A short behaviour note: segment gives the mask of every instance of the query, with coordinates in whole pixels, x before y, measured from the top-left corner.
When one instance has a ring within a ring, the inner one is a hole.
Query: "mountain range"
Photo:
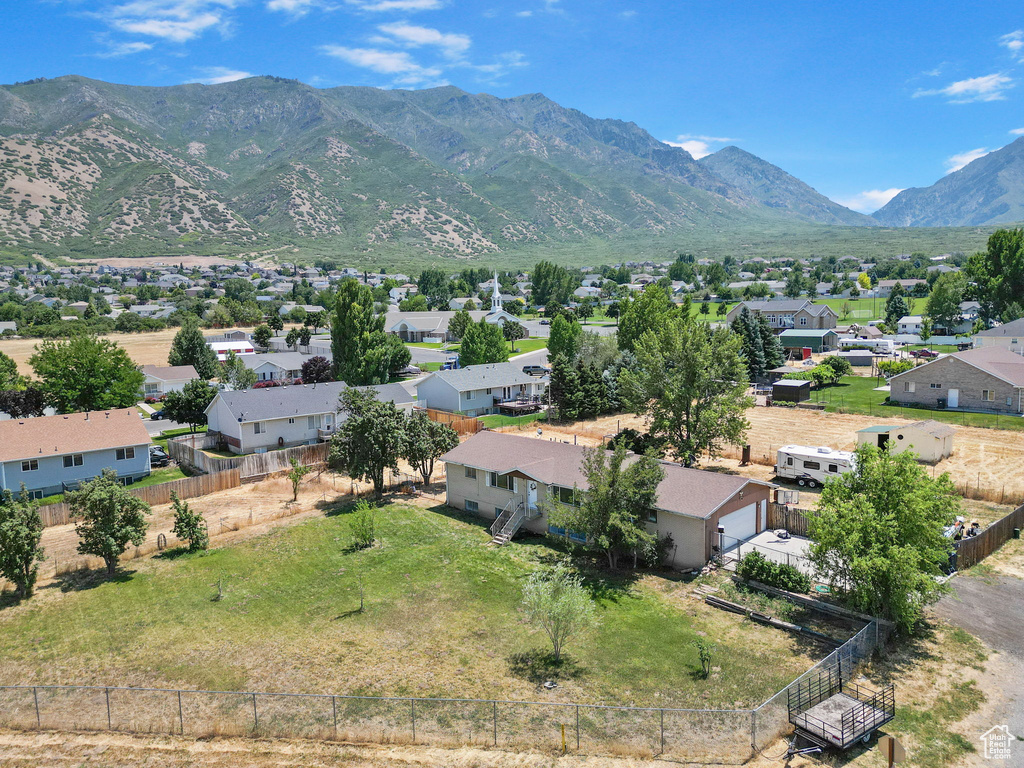
[[[732,146],[696,161],[686,150],[661,142],[631,122],[592,118],[535,93],[506,99],[444,87],[415,91],[349,87],[317,89],[293,80],[261,76],[212,86],[139,87],[69,76],[0,87],[0,249],[79,256],[251,252],[297,244],[364,254],[386,250],[460,257],[635,235],[729,231],[788,222],[870,227],[892,219],[868,217],[838,205],[772,164]],[[905,225],[917,225],[923,214],[917,209],[904,213]],[[1008,178],[1006,171],[992,171],[981,180]]]

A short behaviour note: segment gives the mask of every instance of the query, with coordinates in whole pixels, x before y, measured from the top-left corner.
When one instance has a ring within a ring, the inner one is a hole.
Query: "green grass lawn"
[[[493,428],[513,426],[525,426],[539,421],[543,422],[546,418],[544,413],[534,413],[521,416],[511,416],[495,414],[478,417],[481,423],[488,428]]]
[[[567,662],[554,672],[543,660],[548,640],[523,620],[519,607],[525,577],[565,556],[560,543],[536,536],[499,549],[485,546],[490,537],[480,519],[447,509],[390,504],[376,511],[378,546],[352,551],[349,510],[332,510],[325,516],[206,553],[134,561],[114,580],[95,574],[75,574],[21,606],[0,601],[0,683],[113,684],[207,689],[499,698],[725,708],[757,704],[806,669],[819,653],[787,634],[685,598],[675,575],[648,575],[641,580],[593,569],[582,560],[585,583],[598,606],[599,622],[566,646]],[[710,679],[701,678],[695,640],[701,636],[712,644],[714,670]],[[559,675],[559,688],[549,692],[538,689],[538,682]],[[366,609],[358,613],[360,581]],[[224,599],[214,600],[220,582]]]
[[[893,404],[885,404],[889,392],[874,391],[875,386],[885,385],[884,379],[869,377],[852,376],[843,378],[838,385],[812,392],[812,401],[826,404],[826,411],[834,412],[868,414],[883,419],[887,417],[900,417],[918,420],[931,419],[955,425],[1018,430],[1024,430],[1024,417],[907,407]]]
[[[152,442],[166,450],[167,446],[167,440],[172,437],[190,434],[191,432],[188,427],[169,430],[163,430],[160,435],[152,438]],[[208,427],[204,425],[196,429],[196,433],[205,433]]]
[[[519,340],[515,344],[515,351],[509,354],[522,354],[546,348],[549,339],[543,338],[528,338]]]

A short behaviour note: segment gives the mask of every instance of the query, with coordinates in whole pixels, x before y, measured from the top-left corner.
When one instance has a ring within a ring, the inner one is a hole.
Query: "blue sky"
[[[72,73],[115,82],[146,85],[225,81],[259,73],[295,78],[322,88],[342,84],[419,88],[442,84],[503,96],[537,92],[592,116],[631,120],[661,139],[683,145],[697,156],[732,143],[778,165],[835,200],[864,211],[873,210],[903,187],[928,185],[973,158],[1024,135],[1024,7],[1018,2],[812,1],[503,0],[4,0],[0,44],[0,81],[8,83]]]

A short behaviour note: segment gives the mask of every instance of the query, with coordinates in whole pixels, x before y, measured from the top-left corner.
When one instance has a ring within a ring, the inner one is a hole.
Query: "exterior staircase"
[[[519,497],[512,497],[489,529],[493,537],[488,545],[502,546],[508,543],[518,531],[527,517],[523,500]]]

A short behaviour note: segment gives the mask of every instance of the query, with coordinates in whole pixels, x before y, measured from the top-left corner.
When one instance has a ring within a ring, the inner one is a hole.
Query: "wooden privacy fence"
[[[788,530],[791,534],[802,536],[808,536],[808,519],[803,510],[776,503],[769,503],[766,521],[767,530],[782,529]]]
[[[475,417],[468,417],[455,413],[428,408],[415,408],[415,410],[425,411],[430,420],[448,425],[460,435],[470,435],[475,434],[483,428],[483,424]]]
[[[201,472],[216,473],[237,468],[243,481],[290,469],[292,457],[304,465],[314,465],[326,462],[329,448],[329,443],[320,443],[313,445],[305,445],[258,454],[229,457],[211,456],[203,451],[215,447],[218,443],[218,438],[214,435],[190,435],[168,440],[168,454],[177,461]]]
[[[168,504],[171,500],[171,493],[175,492],[182,499],[194,498],[240,486],[241,478],[238,469],[229,469],[215,473],[196,476],[138,488],[127,488],[131,494],[151,505]],[[39,507],[40,516],[45,527],[69,524],[71,522],[70,507],[67,503],[62,502]]]
[[[958,570],[963,570],[977,564],[990,555],[1012,537],[1014,529],[1024,528],[1024,505],[1021,505],[1012,512],[989,526],[978,535],[954,543],[956,551],[953,561],[954,567]]]

